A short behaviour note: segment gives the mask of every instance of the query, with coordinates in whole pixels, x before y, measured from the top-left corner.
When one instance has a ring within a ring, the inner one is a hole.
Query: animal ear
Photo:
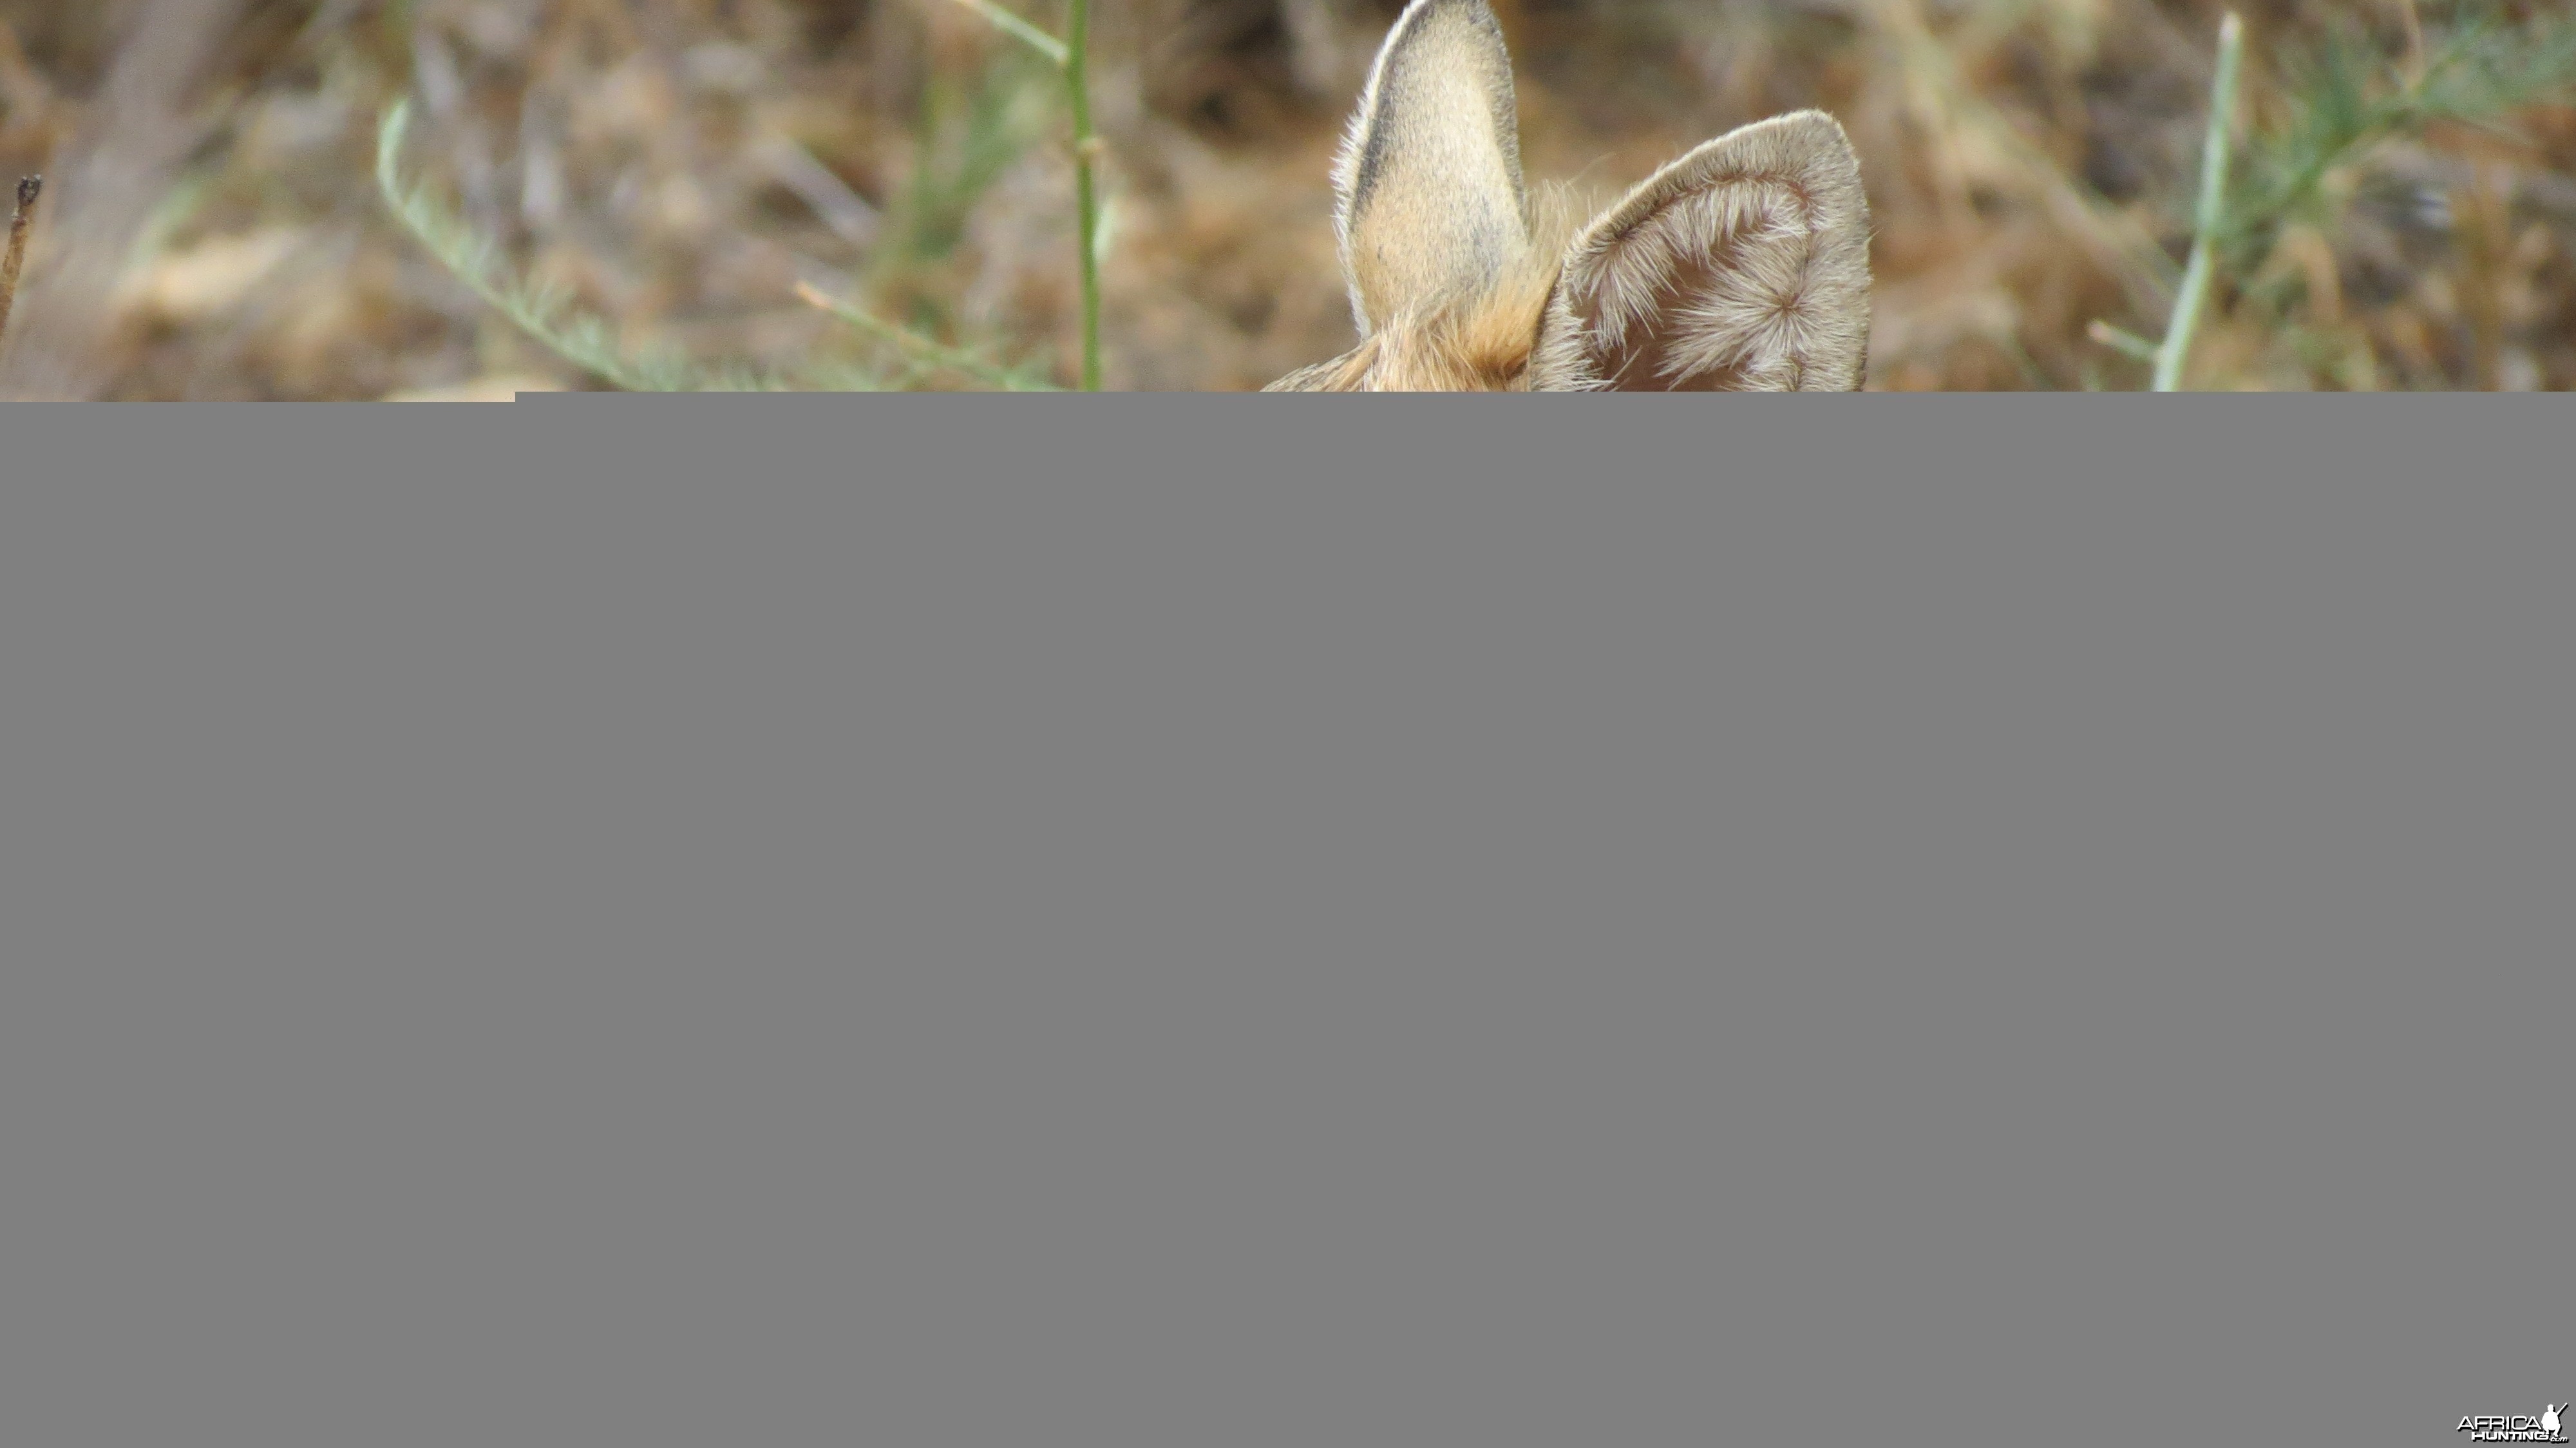
[[[1540,328],[1530,376],[1536,390],[1857,390],[1861,383],[1869,329],[1869,217],[1855,156],[1839,123],[1812,109],[1740,127],[1668,165],[1595,221],[1571,245]]]
[[[1397,313],[1422,311],[1442,300],[1475,292],[1521,260],[1529,247],[1528,203],[1520,165],[1517,114],[1510,60],[1499,25],[1485,0],[1412,0],[1387,37],[1372,68],[1335,171],[1337,235],[1356,322],[1363,337]]]

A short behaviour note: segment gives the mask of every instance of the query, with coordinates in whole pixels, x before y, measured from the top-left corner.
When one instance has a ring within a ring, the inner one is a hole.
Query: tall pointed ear
[[[1511,65],[1502,32],[1485,0],[1412,0],[1380,49],[1336,167],[1337,231],[1356,322],[1364,337],[1380,322],[1479,289],[1522,260],[1530,244]]]
[[[1737,128],[1666,167],[1593,223],[1572,244],[1540,328],[1530,376],[1535,390],[1855,391],[1861,386],[1869,329],[1869,216],[1855,156],[1839,123],[1812,109]]]

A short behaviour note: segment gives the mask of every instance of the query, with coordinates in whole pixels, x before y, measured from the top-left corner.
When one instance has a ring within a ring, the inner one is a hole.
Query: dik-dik
[[[1362,342],[1339,358],[1282,377],[1266,391],[1859,390],[1869,330],[1868,211],[1855,156],[1840,125],[1820,110],[1791,113],[1735,129],[1672,162],[1556,248],[1537,235],[1520,165],[1517,112],[1509,55],[1487,0],[1412,0],[1380,48],[1334,173],[1340,256]]]

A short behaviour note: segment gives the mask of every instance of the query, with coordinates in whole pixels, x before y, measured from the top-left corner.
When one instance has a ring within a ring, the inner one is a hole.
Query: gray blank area
[[[0,409],[0,1441],[29,1448],[1417,1448],[1658,1448],[1718,1444],[2452,1444],[2457,1421],[2576,1397],[2567,1226],[2576,1216],[2576,764],[2569,757],[2576,520],[2556,399],[1435,400],[921,399],[562,400],[501,409]]]

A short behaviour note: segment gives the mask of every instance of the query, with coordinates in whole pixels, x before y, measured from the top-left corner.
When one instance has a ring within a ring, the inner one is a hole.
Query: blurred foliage
[[[1079,369],[1070,131],[1052,67],[954,0],[0,0],[0,170],[49,176],[0,387],[118,397],[505,395],[514,387],[1070,385]],[[1860,147],[1877,227],[1872,387],[1892,389],[2141,387],[2146,365],[2099,337],[2161,331],[2190,231],[2219,0],[1495,0],[1518,56],[1529,171],[1598,203],[1694,142],[1761,115],[1812,103],[1836,112]],[[2185,385],[2226,388],[2576,388],[2576,8],[2558,0],[2261,0],[2251,4],[2234,174],[2216,276]],[[1328,169],[1343,117],[1397,0],[1096,0],[1094,90],[1108,222],[1100,252],[1110,386],[1245,389],[1343,348],[1351,326],[1332,251]],[[379,178],[379,122],[405,101],[409,132]],[[1064,0],[1015,0],[1033,26],[1060,31]]]
[[[2418,66],[2394,57],[2353,16],[2337,14],[2320,40],[2287,49],[2276,58],[2286,119],[2252,138],[2250,179],[2237,193],[2229,242],[2231,264],[2248,275],[2261,266],[2286,222],[2337,225],[2333,209],[2350,198],[2328,183],[2334,172],[2365,162],[2368,147],[2387,139],[2420,135],[2438,123],[2496,127],[2520,108],[2576,95],[2576,13],[2539,13],[2519,25],[2508,20],[2502,4],[2458,5],[2454,28],[2434,38]]]
[[[444,209],[425,191],[403,181],[398,158],[409,123],[408,102],[389,111],[379,131],[377,179],[388,207],[420,243],[477,296],[563,360],[617,389],[641,392],[790,390],[800,381],[763,374],[741,365],[705,367],[667,348],[633,356],[614,339],[610,325],[596,314],[581,311],[561,284],[531,283],[508,273],[498,262],[496,243]],[[853,367],[805,381],[808,390],[878,390],[875,375]]]

